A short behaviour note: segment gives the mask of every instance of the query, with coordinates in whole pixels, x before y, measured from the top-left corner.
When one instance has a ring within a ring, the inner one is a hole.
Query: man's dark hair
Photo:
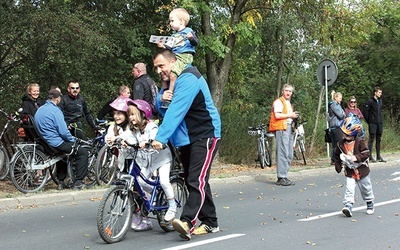
[[[153,60],[160,55],[162,55],[164,58],[169,59],[175,59],[176,61],[176,57],[174,53],[172,53],[172,51],[168,49],[163,49],[159,51],[154,55]]]
[[[382,90],[379,86],[375,86],[377,87],[374,87],[374,95],[377,91],[381,90],[382,92]]]

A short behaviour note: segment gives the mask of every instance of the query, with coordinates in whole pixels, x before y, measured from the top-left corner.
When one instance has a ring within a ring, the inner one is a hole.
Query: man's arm
[[[82,106],[85,118],[89,125],[94,129],[96,128],[96,125],[94,119],[89,110],[87,106],[87,104],[85,100],[83,98],[82,105]]]

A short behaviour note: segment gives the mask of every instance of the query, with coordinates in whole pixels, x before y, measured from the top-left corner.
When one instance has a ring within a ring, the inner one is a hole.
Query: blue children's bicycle
[[[142,216],[146,216],[150,213],[155,214],[160,227],[167,232],[174,230],[170,223],[164,220],[165,213],[168,209],[168,200],[161,186],[158,174],[148,179],[143,175],[135,159],[139,148],[138,145],[127,144],[132,148],[132,153],[133,159],[130,164],[128,174],[120,173],[117,176],[117,180],[113,182],[110,187],[103,196],[99,206],[97,217],[97,225],[98,231],[102,239],[108,243],[116,243],[123,239],[130,228],[134,211],[140,210]],[[177,206],[176,218],[179,218],[182,212],[183,207],[186,202],[188,196],[188,192],[184,183],[184,179],[177,174],[170,175],[170,181],[172,185]],[[143,189],[138,182],[139,178],[154,187],[148,200]]]

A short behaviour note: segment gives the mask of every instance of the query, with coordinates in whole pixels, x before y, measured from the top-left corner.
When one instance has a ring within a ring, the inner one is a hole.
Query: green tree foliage
[[[281,86],[285,83],[293,84],[296,89],[292,99],[296,110],[300,111],[303,119],[310,121],[306,126],[307,142],[315,143],[313,153],[318,154],[324,153],[322,130],[325,125],[325,104],[319,100],[323,91],[317,81],[315,72],[319,62],[325,58],[333,59],[338,64],[339,72],[337,82],[328,89],[343,92],[345,107],[348,96],[355,95],[361,104],[369,97],[374,86],[379,84],[384,90],[385,116],[395,123],[398,119],[400,101],[399,64],[400,6],[394,1],[313,1],[203,0],[199,1],[187,0],[150,1],[115,0],[111,1],[99,0],[88,1],[78,0],[13,0],[0,3],[0,65],[0,107],[10,111],[18,108],[27,83],[34,82],[40,83],[43,99],[50,86],[56,85],[65,91],[66,82],[71,79],[77,79],[82,87],[82,94],[88,101],[91,109],[95,114],[107,100],[117,95],[117,87],[122,84],[132,84],[131,64],[141,61],[147,63],[149,72],[158,82],[159,78],[152,70],[152,56],[158,47],[148,42],[150,35],[170,35],[171,31],[168,27],[168,14],[174,7],[185,7],[191,15],[189,26],[196,31],[200,39],[194,63],[207,78],[214,100],[221,112],[223,123],[223,139],[220,154],[224,160],[236,163],[251,162],[255,155],[255,139],[247,135],[247,126],[268,122],[273,100],[280,94]]]

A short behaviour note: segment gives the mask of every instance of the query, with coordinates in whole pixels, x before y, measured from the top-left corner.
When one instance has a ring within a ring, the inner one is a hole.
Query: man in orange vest
[[[282,91],[282,96],[274,101],[270,116],[269,131],[275,133],[276,143],[276,153],[277,175],[278,179],[276,184],[283,186],[290,186],[295,183],[288,179],[288,173],[293,157],[293,136],[292,125],[293,119],[298,118],[298,113],[295,113],[293,107],[290,102],[290,99],[294,90],[293,86],[288,84],[284,84]]]

